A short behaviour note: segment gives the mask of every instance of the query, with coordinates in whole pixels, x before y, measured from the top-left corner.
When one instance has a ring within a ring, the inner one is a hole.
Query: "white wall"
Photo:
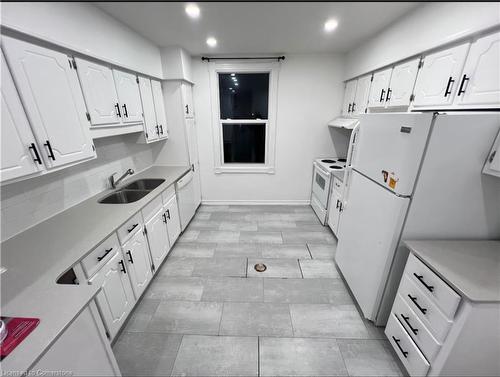
[[[107,178],[114,172],[121,174],[129,168],[133,169],[137,172],[152,165],[163,143],[159,142],[149,145],[136,143],[137,135],[133,134],[94,140],[98,158],[73,167],[39,177],[26,180],[1,187],[1,240],[3,241],[22,231],[99,193],[108,187]]]
[[[500,25],[500,3],[496,2],[487,3],[469,2],[461,3],[429,3],[417,8],[368,41],[347,54],[346,67],[344,79],[348,79],[371,71],[392,63],[451,42],[489,28]]]
[[[33,3],[14,3],[2,2],[1,7],[1,24],[18,31],[32,35],[39,38],[128,69],[160,78],[163,77],[159,48],[151,42],[144,38],[122,23],[108,15],[98,8],[88,3],[51,3],[47,2]]]
[[[304,203],[309,201],[312,176],[312,162],[315,157],[345,155],[348,141],[345,134],[339,133],[334,135],[335,145],[326,123],[340,113],[343,91],[343,59],[340,55],[288,55],[282,64],[279,76],[278,91],[276,148],[276,173],[272,175],[264,174],[214,174],[214,148],[212,134],[208,65],[195,57],[192,61],[195,109],[199,144],[202,197],[203,202],[246,202],[263,203],[267,202]]]

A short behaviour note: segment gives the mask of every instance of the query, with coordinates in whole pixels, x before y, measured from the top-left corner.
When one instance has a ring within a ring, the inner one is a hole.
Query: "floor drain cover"
[[[257,272],[263,272],[267,269],[266,265],[262,263],[259,263],[255,265],[254,268]]]

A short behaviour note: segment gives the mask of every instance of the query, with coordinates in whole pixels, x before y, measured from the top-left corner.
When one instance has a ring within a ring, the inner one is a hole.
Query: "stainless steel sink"
[[[164,182],[165,182],[165,179],[140,179],[134,181],[123,187],[124,190],[153,190]]]
[[[98,201],[99,203],[108,204],[122,204],[131,203],[139,200],[148,194],[151,191],[145,190],[131,190],[121,189],[110,194],[106,196]]]

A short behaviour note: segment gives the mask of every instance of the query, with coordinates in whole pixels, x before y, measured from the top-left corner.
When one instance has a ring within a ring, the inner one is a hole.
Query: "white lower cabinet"
[[[181,228],[178,208],[176,196],[174,194],[169,201],[164,205],[165,215],[166,215],[167,223],[168,236],[170,245],[173,245],[179,236],[181,232]]]
[[[122,246],[123,252],[127,265],[127,269],[136,299],[139,299],[151,280],[152,276],[152,271],[147,242],[141,229],[128,241]]]
[[[170,249],[170,246],[167,229],[167,221],[165,211],[162,205],[157,211],[145,224],[146,232],[148,241],[153,264],[156,270],[166,257]]]

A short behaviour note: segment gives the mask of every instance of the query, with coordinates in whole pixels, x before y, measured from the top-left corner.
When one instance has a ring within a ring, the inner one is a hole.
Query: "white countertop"
[[[500,302],[500,240],[422,240],[414,241],[410,240],[404,242],[411,251],[459,293],[471,301],[478,302]]]
[[[75,264],[149,202],[189,171],[189,167],[175,166],[153,166],[133,176],[124,182],[145,178],[162,178],[166,181],[143,198],[135,202],[126,204],[100,204],[97,200],[114,190],[107,190],[3,242],[0,249],[1,264],[8,270],[0,275],[1,289],[1,316],[33,317],[40,318],[40,323],[30,335],[8,356],[1,363],[1,370],[24,371],[29,369],[98,292],[99,287],[84,285],[56,285],[57,278]]]

